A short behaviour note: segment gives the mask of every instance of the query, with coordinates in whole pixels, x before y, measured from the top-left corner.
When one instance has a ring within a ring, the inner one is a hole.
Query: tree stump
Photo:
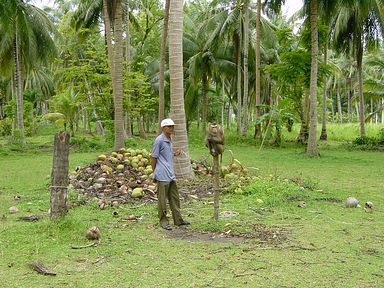
[[[213,167],[212,169],[214,181],[214,220],[218,221],[219,209],[219,175],[220,171],[219,166],[219,156],[217,155],[215,156],[213,156]]]
[[[51,176],[52,180],[50,190],[51,188],[50,211],[50,216],[52,220],[66,215],[67,211],[67,195],[68,175],[69,159],[68,161],[69,151],[69,144],[70,136],[68,132],[60,132],[55,134],[54,143],[54,147],[53,164]]]

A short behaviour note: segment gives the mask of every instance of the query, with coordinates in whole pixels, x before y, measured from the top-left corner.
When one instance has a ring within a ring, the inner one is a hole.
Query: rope
[[[60,186],[56,185],[52,185],[48,188],[53,189],[51,188],[56,189],[56,188],[63,189],[67,189],[67,186]]]

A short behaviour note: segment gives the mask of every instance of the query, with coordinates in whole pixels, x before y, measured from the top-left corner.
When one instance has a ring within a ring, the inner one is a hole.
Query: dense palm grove
[[[268,139],[279,145],[283,125],[291,128],[294,123],[299,123],[301,128],[297,140],[307,144],[307,154],[317,155],[317,130],[321,128],[321,139],[327,139],[326,122],[360,122],[360,138],[365,136],[366,121],[384,123],[382,87],[383,51],[382,47],[383,17],[383,1],[335,0],[319,0],[303,1],[303,8],[289,19],[281,14],[281,7],[285,1],[207,0],[182,1],[140,0],[56,0],[54,8],[47,7],[42,10],[25,0],[9,0],[0,2],[0,136],[12,136],[13,141],[23,144],[26,136],[33,135],[38,124],[50,121],[63,126],[73,134],[80,128],[90,133],[113,135],[116,149],[121,148],[126,138],[136,134],[145,137],[148,132],[157,129],[158,120],[169,115],[181,124],[175,134],[175,143],[188,153],[186,127],[196,121],[204,134],[208,122],[215,121],[237,131],[239,135]]]

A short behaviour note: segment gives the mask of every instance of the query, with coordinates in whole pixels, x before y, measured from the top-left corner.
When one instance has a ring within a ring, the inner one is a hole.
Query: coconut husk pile
[[[73,171],[69,177],[70,183],[70,188],[74,189],[76,193],[83,195],[85,199],[100,199],[114,203],[126,203],[136,201],[156,201],[156,187],[152,180],[152,169],[150,165],[150,155],[148,151],[144,149],[123,149],[115,151],[108,155],[102,154],[98,156],[96,162],[83,167],[78,167]]]
[[[102,154],[98,156],[95,162],[83,167],[77,167],[70,175],[70,191],[72,190],[79,195],[78,200],[72,202],[73,205],[80,204],[86,204],[89,200],[94,199],[98,202],[99,207],[102,209],[108,206],[116,206],[123,203],[142,202],[152,202],[157,201],[156,190],[156,186],[153,182],[153,173],[150,163],[150,153],[145,149],[140,149],[124,148],[118,151],[115,151],[109,154]],[[178,184],[180,192],[180,196],[184,199],[209,197],[213,193],[212,174],[212,169],[206,161],[192,161],[192,168],[196,176],[194,179],[182,180],[178,180]],[[224,179],[223,187],[231,188],[231,185],[225,185],[227,181],[232,183],[234,179],[239,179],[243,178],[245,169],[236,159],[230,165],[222,167],[221,175]],[[221,191],[226,191],[227,189],[222,188]]]

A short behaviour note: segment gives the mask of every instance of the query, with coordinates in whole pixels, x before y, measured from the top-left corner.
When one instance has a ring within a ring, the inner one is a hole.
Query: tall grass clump
[[[258,177],[248,185],[242,189],[241,194],[249,198],[257,201],[261,203],[266,207],[270,208],[274,208],[285,205],[290,198],[291,197],[297,197],[301,199],[308,198],[310,190],[294,182],[287,179],[279,179],[275,177],[264,178]]]

